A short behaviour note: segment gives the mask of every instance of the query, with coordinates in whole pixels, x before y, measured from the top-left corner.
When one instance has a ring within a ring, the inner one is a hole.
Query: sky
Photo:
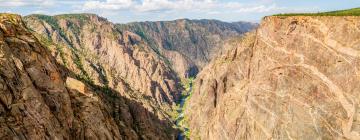
[[[15,13],[25,16],[31,14],[39,14],[54,15],[72,13],[94,13],[106,18],[111,21],[117,23],[125,23],[137,21],[157,21],[172,20],[184,18],[193,19],[215,19],[229,22],[242,21],[259,22],[263,16],[279,13],[300,12],[314,12],[327,11],[360,7],[360,0],[0,0],[0,12]]]

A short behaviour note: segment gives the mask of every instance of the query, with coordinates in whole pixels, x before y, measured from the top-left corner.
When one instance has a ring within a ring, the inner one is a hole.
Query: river
[[[180,131],[177,137],[177,140],[186,140],[186,138],[185,133],[189,131],[189,129],[187,127],[180,123],[184,118],[184,106],[187,99],[191,94],[192,89],[193,85],[192,80],[190,80],[189,87],[189,88],[186,92],[184,96],[182,96],[179,102],[180,105],[177,111],[179,114],[175,121],[176,122],[176,126],[179,128],[183,128],[184,130],[185,131]]]

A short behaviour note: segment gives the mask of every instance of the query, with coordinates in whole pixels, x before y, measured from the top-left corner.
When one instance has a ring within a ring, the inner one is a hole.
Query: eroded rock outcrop
[[[141,36],[149,45],[149,46],[155,50],[166,59],[181,78],[195,77],[202,69],[205,66],[220,52],[224,50],[223,43],[227,40],[231,38],[240,36],[258,26],[257,24],[246,22],[236,22],[230,23],[213,20],[199,20],[180,19],[172,21],[144,22],[137,22],[125,24],[116,24],[119,31],[126,31],[128,30]]]
[[[31,15],[24,18],[29,28],[33,30],[37,37],[42,39],[44,43],[50,42],[48,46],[56,60],[74,72],[81,78],[89,82],[99,86],[112,88],[122,93],[127,92],[129,88],[141,94],[136,96],[150,97],[160,105],[167,109],[176,101],[181,91],[179,80],[175,72],[151,49],[147,45],[140,36],[131,32],[118,32],[113,24],[104,18],[91,14],[71,14],[67,15],[50,16],[40,15]]]
[[[51,45],[41,41],[26,27],[20,16],[9,14],[0,14],[0,139],[175,139],[177,131],[172,128],[172,123],[165,117],[160,117],[165,115],[158,115],[164,112],[157,107],[155,101],[151,100],[147,101],[140,94],[133,90],[122,80],[121,90],[116,90],[111,87],[104,86],[100,84],[87,81],[84,77],[79,76],[79,67],[73,68],[71,63],[76,63],[68,61],[68,63],[54,59],[53,55],[60,52],[50,52]],[[65,38],[55,35],[54,40],[60,41]],[[71,57],[76,54],[63,54],[62,58]]]
[[[52,138],[68,138],[70,135],[70,128],[73,117],[69,94],[62,94],[68,92],[61,78],[61,74],[46,51],[27,30],[20,17],[15,15],[2,14],[0,17],[0,46],[1,54],[0,65],[1,63],[0,71],[1,79],[0,83],[1,103],[0,107],[1,113],[1,138],[39,139]],[[50,110],[57,110],[55,113]]]
[[[360,59],[359,25],[360,17],[336,17],[299,16],[295,17],[265,17],[256,33],[250,34],[242,40],[235,44],[233,49],[215,60],[199,74],[194,85],[194,92],[187,108],[186,116],[190,126],[191,138],[212,139],[358,139],[360,135],[359,109],[360,79],[359,73]]]

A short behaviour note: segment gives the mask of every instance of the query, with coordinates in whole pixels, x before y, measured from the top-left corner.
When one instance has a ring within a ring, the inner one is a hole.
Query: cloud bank
[[[278,0],[197,0],[0,0],[0,12],[7,12],[9,11],[24,15],[33,14],[35,13],[42,14],[52,15],[68,13],[94,13],[106,17],[115,22],[125,22],[151,20],[171,20],[181,18],[189,18],[193,19],[206,18],[217,19],[227,21],[236,21],[243,20],[258,21],[262,16],[277,13],[304,11],[310,11],[315,8],[307,7],[300,9],[296,6],[296,8],[291,7],[287,4],[282,3]]]
[[[129,10],[137,12],[143,12],[166,11],[181,11],[185,10],[202,11],[207,12],[216,13],[216,11],[221,11],[246,12],[267,12],[273,10],[282,10],[286,8],[282,7],[279,7],[275,4],[266,5],[262,4],[263,5],[253,4],[246,4],[238,2],[223,2],[219,0],[144,0],[140,1],[132,0],[110,0],[102,1],[96,0],[98,1],[87,1],[83,4],[82,9],[83,11],[96,10],[114,10],[112,11],[121,10]]]

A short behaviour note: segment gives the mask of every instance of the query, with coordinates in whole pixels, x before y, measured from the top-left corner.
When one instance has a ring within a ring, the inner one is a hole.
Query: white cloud
[[[197,8],[203,9],[206,8],[214,4],[214,0],[161,0],[144,0],[140,1],[128,0],[112,0],[100,1],[96,0],[98,1],[89,1],[85,2],[82,8],[84,10],[93,10],[97,9],[108,10],[134,10],[140,12],[156,11],[165,10],[185,10]]]
[[[53,0],[0,0],[0,7],[15,7],[32,6],[51,6],[55,4],[55,1]]]
[[[100,1],[89,1],[85,2],[83,6],[83,10],[92,10],[96,9],[113,10],[117,10],[126,9],[130,8],[133,4],[134,3],[133,0],[108,0],[104,2]]]
[[[96,10],[100,9],[101,10],[129,10],[137,12],[170,11],[176,11],[180,12],[185,11],[191,11],[211,13],[232,12],[243,13],[247,13],[251,12],[256,13],[266,12],[283,9],[284,8],[278,7],[274,4],[262,4],[264,5],[256,4],[251,5],[238,2],[226,2],[218,0],[143,0],[139,1],[131,0],[107,0],[105,1],[88,1],[83,4],[82,9],[83,11]],[[268,3],[272,0],[263,0]]]
[[[266,5],[262,5],[250,7],[242,7],[237,10],[236,11],[236,12],[241,13],[247,13],[251,12],[256,13],[261,13],[273,11],[278,11],[286,8],[284,7],[279,7],[274,4],[267,6]]]
[[[262,15],[267,15],[276,13],[280,13],[308,11],[313,11],[320,8],[306,7],[298,7],[294,8],[286,7],[280,7],[275,4],[279,2],[275,0],[255,0],[251,1],[223,0],[0,0],[0,11],[8,11],[10,10],[25,15],[35,13],[51,14],[49,15],[68,13],[82,13],[86,12],[91,13],[95,13],[109,18],[115,21],[120,21],[119,19],[126,21],[143,20],[154,20],[173,19],[177,17],[185,18],[215,18],[227,20],[239,19],[243,17],[248,18],[256,18]]]
[[[126,10],[138,12],[169,11],[176,11],[180,12],[184,11],[205,12],[215,14],[213,13],[230,12],[244,13],[255,12],[267,12],[273,10],[282,9],[273,4],[259,5],[261,4],[253,5],[245,4],[238,2],[226,2],[219,0],[108,0],[104,1],[96,0],[83,1],[61,0],[0,0],[0,7],[29,7],[29,6],[49,8],[50,7],[62,5],[62,6],[67,5],[75,7],[75,11],[107,10],[111,11],[122,10]],[[273,0],[260,0],[263,1],[270,2]],[[43,9],[38,9],[38,11],[43,11]]]
[[[23,2],[21,1],[0,1],[2,7],[14,7],[15,5],[15,7],[27,5]]]
[[[209,9],[215,6],[215,1],[211,0],[179,0],[175,1],[165,0],[145,0],[139,5],[137,5],[135,6],[135,10],[143,12],[151,11],[168,10],[193,10],[197,9],[200,10],[204,10]]]

